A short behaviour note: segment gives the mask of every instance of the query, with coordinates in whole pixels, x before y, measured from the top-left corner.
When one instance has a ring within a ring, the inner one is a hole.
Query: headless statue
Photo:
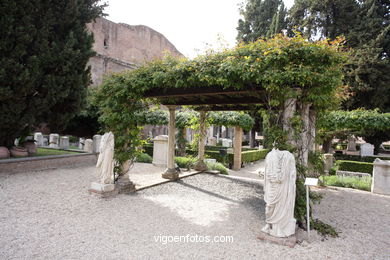
[[[273,149],[266,157],[265,177],[264,188],[265,193],[264,198],[266,205],[266,226],[261,230],[264,232],[276,237],[287,237],[295,234],[296,220],[294,217],[294,208],[296,192],[296,173],[295,158],[290,152]]]
[[[109,132],[104,134],[101,140],[100,147],[100,152],[96,166],[97,170],[97,173],[101,184],[112,184],[114,179],[114,136],[112,132]]]

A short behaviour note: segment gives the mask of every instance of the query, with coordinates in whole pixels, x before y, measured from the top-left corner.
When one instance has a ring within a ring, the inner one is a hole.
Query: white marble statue
[[[101,184],[112,184],[114,180],[114,136],[112,132],[109,132],[104,134],[101,140],[99,148],[100,152],[96,166],[97,170],[97,173]]]
[[[264,232],[276,237],[286,237],[295,234],[296,220],[294,217],[294,209],[296,190],[296,173],[295,158],[290,152],[273,149],[266,157],[264,192],[265,192],[264,199],[266,203],[266,226],[261,230]]]

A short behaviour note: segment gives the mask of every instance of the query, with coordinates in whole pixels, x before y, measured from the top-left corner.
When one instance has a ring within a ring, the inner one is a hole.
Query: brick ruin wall
[[[87,28],[93,33],[95,41],[93,48],[98,55],[90,59],[89,64],[91,66],[92,86],[100,85],[102,82],[103,75],[111,73],[134,69],[141,64],[154,58],[161,57],[166,50],[174,55],[183,56],[172,43],[160,33],[144,25],[138,25],[134,26],[120,23],[115,23],[103,18],[99,18],[93,23],[87,24]]]

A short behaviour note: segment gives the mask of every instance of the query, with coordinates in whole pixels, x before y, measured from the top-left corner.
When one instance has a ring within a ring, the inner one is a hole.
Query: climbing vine
[[[327,40],[315,42],[311,42],[304,39],[299,35],[293,38],[278,35],[273,38],[265,40],[261,39],[252,43],[239,45],[234,48],[220,52],[212,52],[191,60],[169,56],[147,63],[136,70],[115,74],[105,79],[97,94],[97,103],[100,108],[101,115],[100,120],[104,125],[106,131],[112,131],[115,136],[115,157],[119,164],[134,159],[142,144],[140,137],[141,126],[150,119],[139,120],[140,115],[146,110],[150,104],[156,104],[156,100],[144,98],[145,92],[154,88],[165,90],[175,88],[184,88],[220,87],[239,90],[244,89],[265,90],[266,101],[264,111],[268,116],[265,121],[265,125],[270,137],[267,143],[290,149],[296,154],[300,164],[303,152],[299,149],[301,140],[309,122],[303,117],[301,112],[310,110],[314,116],[319,116],[329,109],[329,102],[337,103],[337,92],[342,83],[342,75],[341,68],[346,56],[342,51],[343,38],[331,42]],[[299,221],[304,221],[302,208],[306,205],[301,200],[305,195],[300,193],[303,179],[307,171],[304,159],[302,167],[298,164],[300,174],[297,179],[297,199],[296,216]],[[286,102],[289,98],[296,100],[297,109],[289,117],[288,130],[283,120]],[[231,117],[216,113],[210,120],[216,124],[238,125],[231,122]],[[245,129],[249,129],[253,122],[244,115],[238,124]]]

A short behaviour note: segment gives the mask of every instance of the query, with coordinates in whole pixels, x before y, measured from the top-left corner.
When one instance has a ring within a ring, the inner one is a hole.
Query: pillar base
[[[169,169],[169,168],[162,174],[162,178],[166,179],[175,180],[179,179],[179,172],[175,169]]]
[[[128,173],[124,175],[120,176],[116,184],[117,190],[118,188],[119,193],[124,193],[126,194],[131,193],[136,191],[136,189],[134,183],[130,181]]]
[[[208,168],[206,164],[205,164],[203,160],[202,161],[198,161],[194,166],[194,169],[197,171],[203,171],[201,172],[208,170]]]

